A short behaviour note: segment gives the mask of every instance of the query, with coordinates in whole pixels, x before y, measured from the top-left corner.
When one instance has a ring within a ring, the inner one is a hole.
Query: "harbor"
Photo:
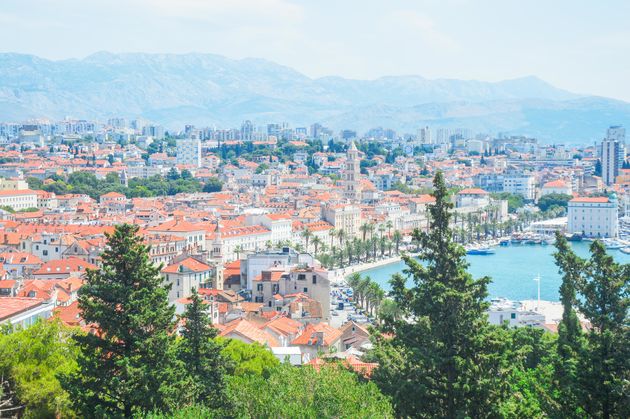
[[[537,284],[534,278],[540,275],[540,295],[542,300],[551,301],[559,301],[558,291],[561,283],[561,276],[555,263],[553,256],[555,249],[554,245],[524,245],[512,244],[503,246],[483,243],[493,250],[491,254],[468,254],[469,270],[475,278],[489,276],[492,280],[488,287],[489,297],[502,297],[517,301],[532,300],[537,300]],[[401,272],[405,267],[403,261],[399,261],[363,271],[361,275],[368,275],[386,290],[390,289],[388,281],[394,273]],[[571,242],[572,249],[581,257],[588,258],[590,241]],[[630,263],[630,255],[623,252],[618,248],[608,250],[609,254],[619,263]]]

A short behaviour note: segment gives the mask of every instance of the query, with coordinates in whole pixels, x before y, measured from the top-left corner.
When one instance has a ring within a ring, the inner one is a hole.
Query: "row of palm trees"
[[[463,244],[484,239],[500,237],[512,234],[512,233],[522,231],[533,222],[556,217],[561,216],[564,210],[559,207],[553,207],[544,212],[523,211],[514,218],[511,217],[504,221],[499,221],[498,211],[498,207],[491,205],[481,210],[465,214],[453,212],[453,232],[455,241]]]
[[[372,223],[366,223],[360,226],[361,237],[350,238],[344,229],[330,229],[328,233],[329,241],[325,240],[306,229],[301,233],[307,251],[313,250],[318,260],[327,268],[342,267],[353,264],[367,262],[371,259],[375,259],[400,253],[400,247],[403,237],[402,233],[397,230],[392,231],[393,223],[389,221],[377,226]]]
[[[378,318],[379,310],[381,305],[385,299],[385,292],[381,287],[368,276],[363,277],[358,273],[353,273],[346,280],[349,287],[352,288],[354,295],[354,299],[358,307],[362,309],[373,318]]]

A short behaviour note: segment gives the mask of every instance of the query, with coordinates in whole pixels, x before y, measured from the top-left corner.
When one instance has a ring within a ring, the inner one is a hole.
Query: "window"
[[[263,284],[257,284],[257,291],[263,291]]]
[[[317,277],[318,276],[314,275],[312,277],[312,284],[317,284]]]
[[[306,279],[306,275],[304,274],[298,274],[298,280],[304,280]]]
[[[516,313],[511,313],[511,319],[516,319]]]
[[[48,250],[43,250],[43,255],[46,256],[48,255]]]
[[[304,293],[307,293],[308,292],[308,288],[306,287],[304,287],[303,290]]]

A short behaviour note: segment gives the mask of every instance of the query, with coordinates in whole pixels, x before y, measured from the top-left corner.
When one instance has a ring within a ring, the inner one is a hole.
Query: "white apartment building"
[[[322,207],[322,219],[330,224],[338,231],[342,229],[347,235],[350,238],[358,237],[360,233],[361,217],[361,211],[358,206],[350,205],[334,205],[332,206],[326,206]]]
[[[602,179],[606,185],[611,185],[615,183],[615,179],[619,174],[625,158],[625,129],[620,126],[611,126],[607,131],[607,137],[602,142],[600,153],[601,153]]]
[[[177,156],[176,158],[177,164],[186,165],[191,165],[197,167],[201,167],[201,143],[199,139],[195,138],[187,138],[183,139],[177,139]]]
[[[32,190],[26,189],[24,190],[4,190],[0,191],[0,206],[4,206],[11,207],[12,209],[17,211],[29,208],[37,208],[38,204],[37,193]]]
[[[611,198],[605,197],[577,197],[568,202],[568,234],[582,234],[586,237],[596,238],[617,237],[618,233],[618,206],[616,197]]]
[[[503,191],[523,196],[524,199],[529,200],[534,200],[536,195],[536,185],[534,176],[522,174],[513,174],[504,176],[503,183]]]
[[[275,244],[285,240],[289,240],[292,239],[292,220],[291,216],[284,214],[265,214],[255,215],[253,214],[246,217],[246,225],[251,226],[261,225],[271,232],[271,242]]]

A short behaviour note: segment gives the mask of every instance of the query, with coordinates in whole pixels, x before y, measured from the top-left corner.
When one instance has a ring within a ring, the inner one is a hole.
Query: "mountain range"
[[[630,103],[602,97],[576,94],[555,87],[534,76],[498,82],[445,79],[428,79],[418,76],[392,76],[369,80],[355,80],[338,77],[310,78],[290,68],[262,59],[233,59],[211,54],[160,54],[99,52],[85,58],[53,61],[30,55],[10,53],[0,53],[0,121],[20,121],[32,118],[60,119],[67,117],[105,120],[110,117],[144,118],[177,130],[190,123],[200,126],[237,127],[247,118],[257,124],[286,121],[297,127],[319,122],[336,130],[344,128],[362,131],[379,126],[413,134],[420,126],[441,127],[465,127],[477,132],[531,135],[546,141],[584,143],[600,139],[609,125],[630,123]]]

